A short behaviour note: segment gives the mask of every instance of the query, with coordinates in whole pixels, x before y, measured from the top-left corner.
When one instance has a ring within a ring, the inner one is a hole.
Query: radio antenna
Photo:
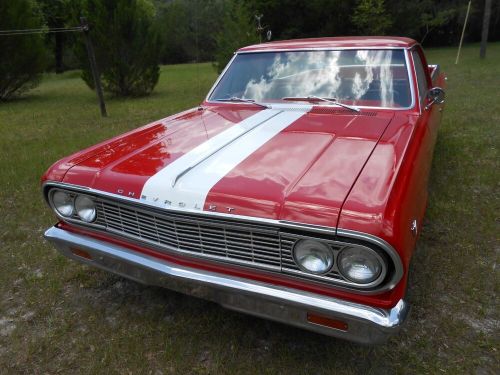
[[[196,49],[195,64],[197,84],[198,98],[202,97],[200,80],[199,63],[199,20],[198,13],[199,1],[198,1],[195,8],[195,41]]]
[[[266,34],[266,40],[269,41],[271,40],[272,36],[272,32],[267,25],[262,27],[261,20],[263,18],[263,14],[257,14],[254,16],[257,23],[257,29],[256,27],[257,32],[259,35],[259,42],[262,43],[262,34],[264,30],[268,29],[267,33]]]

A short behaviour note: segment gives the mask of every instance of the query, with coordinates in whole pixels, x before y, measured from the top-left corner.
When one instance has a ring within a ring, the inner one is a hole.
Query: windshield
[[[276,102],[290,97],[299,99],[313,96],[336,99],[345,103],[361,106],[404,108],[411,106],[411,94],[404,50],[351,50],[305,51],[245,53],[237,55],[209,97],[210,101],[233,98],[251,99],[260,102]]]

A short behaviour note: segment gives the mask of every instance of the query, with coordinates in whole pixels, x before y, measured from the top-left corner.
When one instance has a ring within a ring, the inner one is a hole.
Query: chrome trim
[[[169,248],[143,238],[125,236],[121,231],[106,230],[102,226],[91,223],[86,223],[80,220],[61,216],[54,209],[47,196],[47,191],[50,187],[65,188],[73,191],[100,196],[118,201],[122,201],[144,210],[148,207],[159,209],[172,213],[191,214],[195,217],[222,219],[251,224],[268,225],[273,228],[282,230],[290,229],[316,233],[331,236],[329,241],[340,245],[345,244],[354,245],[337,237],[349,238],[369,243],[381,249],[390,259],[394,268],[392,278],[385,283],[382,287],[370,290],[365,289],[375,286],[371,284],[365,285],[342,279],[328,278],[324,276],[303,273],[299,275],[311,280],[326,282],[333,286],[343,288],[359,294],[374,294],[394,288],[403,276],[403,266],[400,256],[392,246],[385,241],[369,234],[338,228],[313,225],[287,221],[220,213],[211,211],[202,211],[158,206],[151,203],[128,197],[84,187],[69,184],[52,182],[48,181],[43,184],[44,197],[59,219],[87,228],[100,229],[105,233],[112,234],[151,246],[157,249],[165,249],[174,252],[196,257],[193,252],[184,252],[180,249]],[[204,256],[198,258],[224,260],[216,256]],[[285,267],[283,274],[294,274],[294,271]],[[274,269],[271,267],[257,266],[252,266],[257,269]],[[319,239],[305,234],[299,238]],[[252,265],[242,261],[242,265]],[[291,236],[286,232],[281,235]],[[239,264],[234,262],[230,263]]]
[[[383,110],[392,110],[397,111],[414,109],[416,104],[415,97],[415,89],[409,63],[409,55],[408,51],[418,44],[414,44],[410,47],[383,47],[385,48],[377,47],[364,48],[357,47],[335,48],[318,48],[296,49],[284,49],[253,51],[236,51],[233,56],[219,76],[205,98],[205,102],[213,104],[220,104],[220,102],[214,101],[210,101],[209,98],[210,97],[222,78],[229,68],[238,54],[258,53],[277,52],[311,51],[319,51],[324,50],[328,51],[343,50],[366,49],[373,50],[404,50],[405,59],[410,87],[411,103],[409,107],[400,108],[394,107],[361,106],[356,106],[357,108]],[[241,103],[224,102],[224,104],[233,105],[241,105]],[[267,105],[272,108],[273,103],[262,102],[261,104]],[[297,104],[300,105],[307,105],[305,104]]]
[[[387,275],[388,267],[387,260],[380,256],[376,250],[360,244],[338,240],[338,236],[333,240],[328,240],[303,234],[303,235],[283,233],[281,237],[286,239],[281,243],[288,242],[288,238],[295,237],[297,242],[302,239],[308,239],[323,242],[333,251],[334,261],[332,266],[327,273],[319,274],[307,273],[308,278],[320,281],[327,282],[336,287],[345,287],[350,289],[355,288],[356,293],[367,294],[373,294],[373,289],[377,293],[388,289],[387,285],[392,285],[390,280],[381,288],[376,288],[383,282]],[[380,276],[375,280],[366,284],[357,283],[344,276],[340,271],[338,264],[338,258],[340,253],[347,247],[354,247],[365,248],[378,254],[382,263],[383,270]],[[300,266],[296,260],[296,268],[291,268],[287,263],[286,255],[287,249],[282,245],[282,272],[286,274],[292,274],[304,277],[305,271],[300,270]],[[293,250],[294,244],[290,250],[292,257],[294,257]],[[335,280],[333,275],[338,276]]]
[[[51,181],[47,181],[42,184],[42,189],[45,200],[51,209],[51,204],[47,201],[46,190],[50,187],[54,187],[65,188],[79,192],[90,194],[100,195],[108,198],[126,202],[135,205],[144,207],[145,206],[156,209],[160,209],[175,213],[188,213],[198,216],[211,217],[225,219],[232,219],[249,223],[266,224],[273,226],[279,226],[292,229],[300,229],[323,234],[335,236],[336,232],[336,228],[311,224],[306,224],[298,222],[260,218],[227,213],[223,213],[212,211],[204,211],[186,208],[167,206],[163,206],[150,201],[146,201],[120,195],[83,186],[60,182]],[[67,218],[57,215],[62,220],[67,220]]]
[[[212,92],[219,83],[222,78],[225,74],[228,69],[233,62],[237,55],[236,51],[235,53],[234,51],[233,55],[229,61],[220,74],[217,78],[212,87],[209,91],[207,97],[206,95],[205,101],[208,101],[208,97],[212,94]],[[218,102],[214,102],[212,103],[216,103]]]
[[[267,52],[283,52],[306,51],[319,51],[324,50],[328,51],[337,50],[357,50],[361,49],[365,50],[375,50],[388,49],[393,50],[400,49],[398,50],[410,49],[419,44],[415,43],[407,47],[399,46],[367,46],[337,47],[316,47],[294,48],[278,48],[272,49],[250,50],[244,50],[245,47],[235,52],[235,54]]]
[[[230,309],[295,326],[323,334],[366,344],[384,343],[389,336],[397,332],[408,316],[409,306],[404,300],[400,300],[393,308],[386,310],[313,293],[290,288],[182,266],[148,256],[124,247],[69,232],[53,226],[46,231],[44,236],[64,255],[72,259],[122,276],[144,284],[164,287],[193,296],[210,300]],[[330,328],[312,323],[307,320],[307,313],[313,313],[347,323],[348,327],[347,331]],[[87,259],[74,254],[70,249],[77,249],[87,251],[92,259]]]
[[[402,261],[398,253],[394,249],[391,245],[384,240],[378,237],[365,233],[339,228],[337,228],[337,237],[344,237],[358,240],[374,244],[381,248],[390,256],[392,261],[395,268],[393,277],[391,281],[384,286],[389,290],[394,288],[403,276],[404,272]]]

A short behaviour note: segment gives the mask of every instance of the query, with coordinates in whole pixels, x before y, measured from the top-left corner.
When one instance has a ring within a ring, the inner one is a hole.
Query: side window
[[[422,105],[425,99],[425,96],[428,90],[428,86],[426,76],[425,70],[420,57],[417,51],[413,49],[412,54],[416,71],[417,80],[419,95],[419,100]]]

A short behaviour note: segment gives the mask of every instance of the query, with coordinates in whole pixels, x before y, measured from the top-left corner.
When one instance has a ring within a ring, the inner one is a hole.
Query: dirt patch
[[[14,319],[6,317],[2,317],[1,319],[0,317],[0,336],[10,336],[16,328],[16,324],[14,323]]]

